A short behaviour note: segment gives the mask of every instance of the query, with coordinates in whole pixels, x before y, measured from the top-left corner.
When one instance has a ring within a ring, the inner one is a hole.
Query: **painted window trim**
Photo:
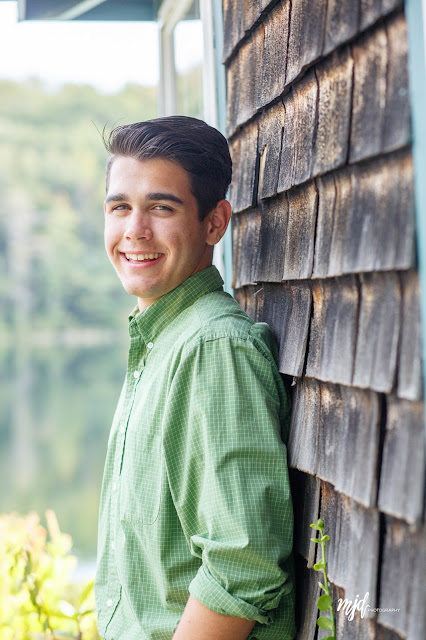
[[[421,292],[420,301],[422,324],[422,337],[423,371],[425,371],[426,357],[426,182],[424,178],[426,163],[426,124],[424,115],[426,111],[426,51],[425,46],[426,36],[426,0],[406,0],[405,7],[405,13],[407,22],[409,47],[408,58],[411,105],[414,171],[415,204],[417,228],[417,241],[419,265],[420,286]],[[426,376],[424,376],[424,397],[426,397]],[[426,432],[426,419],[425,421],[425,434]]]

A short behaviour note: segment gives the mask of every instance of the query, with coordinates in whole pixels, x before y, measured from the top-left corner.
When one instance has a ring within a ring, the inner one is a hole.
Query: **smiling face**
[[[199,221],[197,201],[191,191],[189,173],[175,162],[159,158],[140,161],[132,157],[118,156],[112,163],[107,194],[104,206],[105,214],[105,244],[108,255],[126,291],[138,297],[139,309],[144,309],[161,296],[175,288],[192,275],[211,265],[213,245],[217,243],[224,232],[227,224],[221,224],[222,208],[229,203],[222,201],[203,221]]]

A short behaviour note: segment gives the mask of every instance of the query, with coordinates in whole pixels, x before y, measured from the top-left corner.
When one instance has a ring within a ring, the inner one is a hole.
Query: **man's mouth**
[[[154,252],[156,253],[136,254],[128,253],[124,253],[125,258],[129,261],[135,261],[139,262],[156,260],[157,259],[164,254],[158,253]]]

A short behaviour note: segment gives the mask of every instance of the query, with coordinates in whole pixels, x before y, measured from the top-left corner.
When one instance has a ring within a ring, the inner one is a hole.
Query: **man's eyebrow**
[[[166,200],[182,205],[184,204],[183,200],[178,197],[172,193],[164,192],[153,192],[147,194],[146,198],[151,201],[160,200]],[[106,197],[105,203],[113,202],[124,201],[128,200],[128,196],[122,192],[117,194],[112,194]]]
[[[166,200],[179,204],[184,204],[184,202],[177,196],[172,193],[164,192],[155,192],[151,193],[148,193],[146,197],[147,197],[148,200]]]
[[[116,194],[112,194],[106,197],[105,202],[105,203],[121,201],[126,200],[128,199],[127,195],[123,193],[120,193]]]

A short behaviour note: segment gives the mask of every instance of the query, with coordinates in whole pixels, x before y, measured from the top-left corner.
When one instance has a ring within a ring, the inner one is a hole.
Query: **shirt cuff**
[[[268,624],[272,622],[272,617],[265,612],[261,611],[256,607],[246,602],[240,598],[232,595],[215,580],[206,567],[203,564],[199,569],[196,576],[191,582],[189,586],[189,592],[199,602],[214,612],[224,615],[256,621],[263,624]]]

